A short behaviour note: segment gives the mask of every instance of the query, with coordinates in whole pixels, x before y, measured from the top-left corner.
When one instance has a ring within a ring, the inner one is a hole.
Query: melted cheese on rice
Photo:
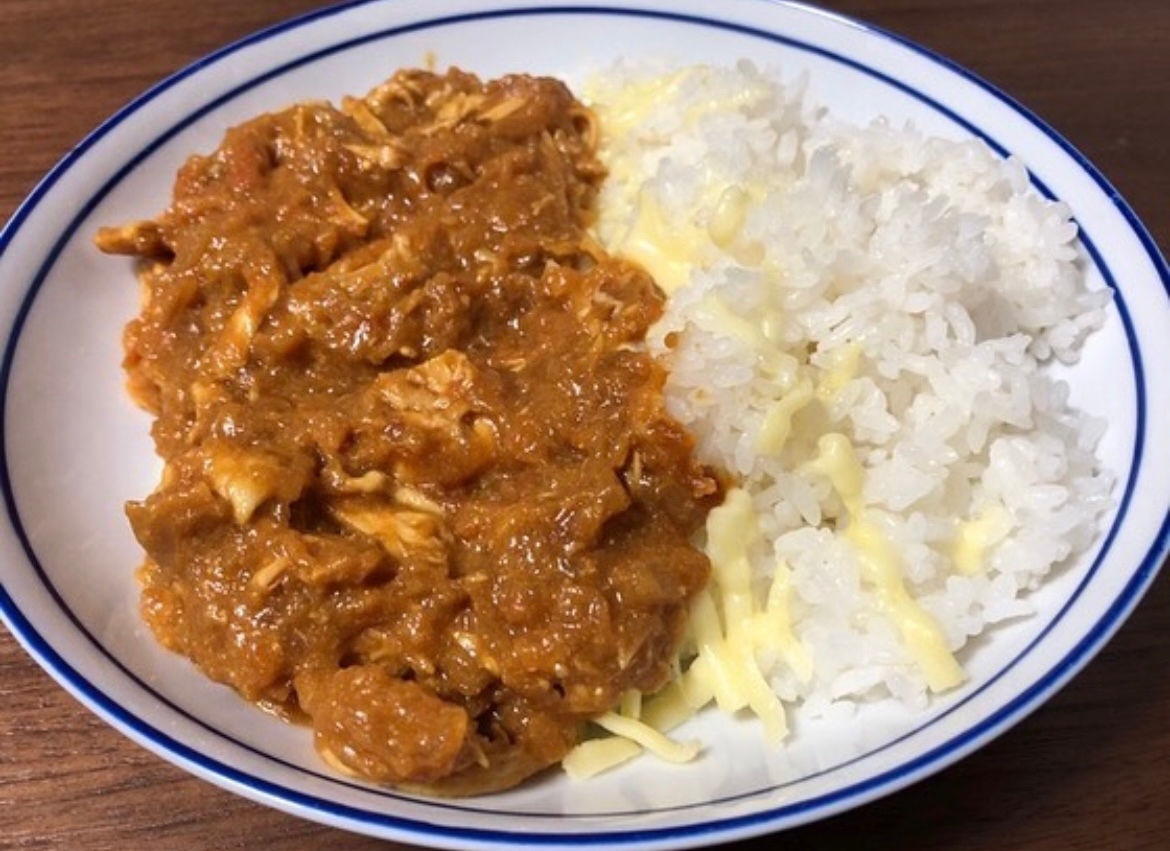
[[[969,637],[1028,610],[1024,593],[1064,559],[1089,545],[1113,482],[1081,435],[1095,427],[1074,411],[1040,368],[1053,357],[1067,362],[1101,320],[1108,293],[1089,291],[1078,269],[1067,209],[1038,197],[1018,163],[1000,160],[976,142],[949,142],[882,124],[852,128],[809,107],[802,79],[791,84],[742,62],[736,68],[632,69],[618,65],[584,89],[601,122],[601,156],[611,173],[601,197],[599,236],[607,248],[642,263],[672,298],[653,340],[671,368],[667,400],[698,437],[701,455],[730,469],[742,482],[708,518],[705,547],[714,567],[709,587],[693,603],[689,647],[674,681],[659,695],[625,706],[601,724],[618,738],[586,741],[565,764],[575,776],[589,775],[637,756],[651,729],[667,733],[710,702],[729,713],[751,710],[773,744],[787,736],[787,711],[800,706],[815,713],[838,701],[893,696],[914,707],[966,680],[958,654]],[[655,740],[655,749],[679,757],[689,749]],[[842,659],[822,639],[830,633],[845,641]],[[1052,487],[1068,495],[1053,502]]]

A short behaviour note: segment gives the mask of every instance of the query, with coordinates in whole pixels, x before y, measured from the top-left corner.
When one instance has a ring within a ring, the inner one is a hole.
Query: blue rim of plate
[[[940,745],[859,782],[794,804],[769,807],[754,813],[676,827],[572,833],[535,833],[446,826],[340,804],[265,780],[201,754],[130,713],[66,662],[18,609],[0,584],[0,614],[38,662],[86,705],[125,734],[200,775],[270,804],[294,808],[303,815],[324,814],[357,830],[360,824],[414,839],[447,838],[487,844],[505,842],[541,846],[617,845],[692,839],[712,840],[803,823],[896,790],[944,767],[1017,722],[1075,674],[1114,633],[1154,579],[1170,546],[1170,513],[1119,595],[1069,652],[1026,689],[994,712]],[[838,62],[909,95],[983,140],[1002,156],[1007,150],[988,133],[910,85],[833,51],[761,28],[689,14],[642,9],[585,5],[575,6],[502,8],[432,18],[368,33],[319,50],[259,73],[176,122],[131,158],[83,206],[60,235],[35,276],[16,315],[0,369],[0,418],[3,422],[13,360],[24,322],[51,267],[82,221],[104,196],[156,149],[186,126],[259,84],[330,55],[412,32],[497,18],[548,15],[598,15],[649,18],[723,30],[776,43]],[[1088,234],[1082,229],[1080,240],[1113,293],[1131,356],[1138,405],[1133,456],[1117,514],[1090,569],[1058,613],[1021,652],[972,694],[889,743],[817,773],[833,772],[885,750],[943,720],[1011,670],[1063,617],[1102,564],[1130,506],[1145,440],[1147,411],[1143,362],[1124,297]],[[181,81],[250,46],[360,6],[384,3],[388,0],[355,0],[272,26],[204,57],[149,89],[98,127],[45,177],[0,233],[0,258],[27,217],[60,179],[88,150],[122,121]],[[890,41],[947,69],[1004,103],[1064,151],[1110,198],[1156,268],[1165,291],[1170,292],[1170,271],[1148,231],[1108,181],[1079,151],[1024,106],[968,70],[903,37],[806,4],[760,0],[763,4],[793,7]],[[0,483],[9,519],[31,565],[58,607],[101,654],[135,685],[172,711],[228,743],[278,765],[306,771],[217,731],[167,700],[122,665],[85,627],[64,601],[42,567],[22,525],[8,471],[8,446],[0,443]],[[805,777],[709,802],[606,814],[615,817],[689,809],[770,794]],[[389,791],[372,790],[377,794],[436,809],[480,813],[487,810],[446,802],[423,801]],[[306,772],[329,782],[372,791],[332,776]],[[590,818],[516,811],[517,817]],[[1046,198],[1056,197],[1033,173],[1031,181]]]

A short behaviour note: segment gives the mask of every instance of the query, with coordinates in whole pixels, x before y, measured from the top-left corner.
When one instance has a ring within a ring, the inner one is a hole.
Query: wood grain
[[[741,849],[924,849],[928,851],[1088,851],[1170,849],[1170,582],[1164,575],[1105,651],[1044,708],[989,746],[926,782],[820,824],[732,846]],[[1170,2],[1146,0],[840,0],[829,7],[902,34],[957,61],[1009,92],[1052,124],[1105,173],[1164,247],[1170,242]],[[0,847],[15,849],[152,849],[314,848],[385,849],[405,847],[344,834],[255,805],[190,776],[149,754],[91,716],[42,672],[7,633],[0,631]],[[0,214],[6,221],[39,178],[89,130],[148,85],[216,48],[263,26],[321,6],[312,0],[103,0],[2,0],[0,17]]]

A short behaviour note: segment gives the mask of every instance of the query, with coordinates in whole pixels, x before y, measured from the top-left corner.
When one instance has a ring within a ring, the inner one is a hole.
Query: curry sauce
[[[594,117],[559,81],[517,75],[488,82],[454,71],[402,71],[361,99],[304,104],[233,127],[213,154],[192,157],[179,172],[169,208],[157,218],[99,232],[102,250],[139,257],[143,308],[125,330],[125,364],[132,397],[155,416],[152,434],[166,468],[156,491],[126,510],[147,558],[140,571],[143,615],[159,640],[250,700],[313,728],[318,749],[333,766],[366,779],[438,794],[470,794],[505,788],[557,762],[577,740],[582,722],[608,710],[626,689],[655,690],[667,681],[692,598],[706,582],[710,564],[689,542],[722,492],[717,475],[693,460],[691,437],[663,409],[664,370],[643,350],[642,339],[663,308],[663,295],[641,268],[608,255],[588,236],[603,170],[596,157]]]

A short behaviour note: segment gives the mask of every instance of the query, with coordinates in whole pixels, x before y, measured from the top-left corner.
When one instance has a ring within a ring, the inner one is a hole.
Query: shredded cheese
[[[756,439],[756,448],[762,455],[779,456],[786,444],[793,427],[792,420],[793,416],[808,405],[814,399],[814,390],[811,382],[806,378],[800,380],[790,392],[784,395],[770,406],[766,413]]]
[[[989,550],[1001,541],[1011,531],[1013,524],[1012,517],[1004,506],[996,504],[986,507],[970,520],[959,524],[951,548],[952,559],[956,572],[968,576],[976,574],[982,570]]]
[[[710,513],[707,524],[708,546],[713,572],[711,585],[720,595],[722,618],[710,591],[705,591],[697,598],[692,614],[698,654],[687,676],[706,682],[722,711],[734,712],[748,707],[762,721],[769,741],[777,743],[785,737],[788,728],[783,706],[768,682],[756,656],[757,643],[764,630],[757,625],[776,616],[758,608],[752,590],[749,550],[758,538],[759,533],[751,497],[741,489],[732,489],[726,496],[723,504]]]
[[[664,733],[669,732],[694,716],[697,710],[711,701],[713,695],[692,687],[689,692],[685,684],[689,678],[685,675],[672,681],[663,689],[645,702],[642,720],[654,728]]]
[[[588,739],[575,746],[562,760],[562,767],[571,779],[578,780],[588,779],[625,763],[642,753],[642,747],[632,739],[619,737]]]
[[[849,520],[846,537],[855,549],[865,581],[875,589],[882,607],[895,623],[908,649],[920,667],[931,691],[938,692],[954,687],[965,679],[965,673],[949,649],[945,635],[937,623],[908,592],[904,584],[901,559],[879,526],[867,517],[862,500],[863,471],[849,439],[840,433],[823,435],[818,442],[818,456],[810,464],[810,469],[825,475],[830,481],[848,512]]]
[[[629,689],[622,695],[619,705],[619,713],[624,716],[637,719],[641,717],[642,701],[642,693],[636,689]]]
[[[857,376],[860,364],[861,348],[856,342],[851,342],[827,354],[826,371],[822,374],[816,389],[816,397],[827,407],[831,407],[846,384]]]
[[[701,744],[697,741],[677,742],[644,722],[623,716],[613,712],[608,712],[594,720],[595,724],[613,734],[629,739],[661,759],[674,763],[685,763],[695,758],[701,750]]]
[[[785,561],[779,560],[776,565],[773,579],[763,611],[752,622],[752,638],[756,649],[765,650],[774,645],[787,665],[792,669],[803,684],[812,681],[814,665],[811,654],[793,632],[789,610],[789,603],[792,592],[791,581],[791,569]]]

